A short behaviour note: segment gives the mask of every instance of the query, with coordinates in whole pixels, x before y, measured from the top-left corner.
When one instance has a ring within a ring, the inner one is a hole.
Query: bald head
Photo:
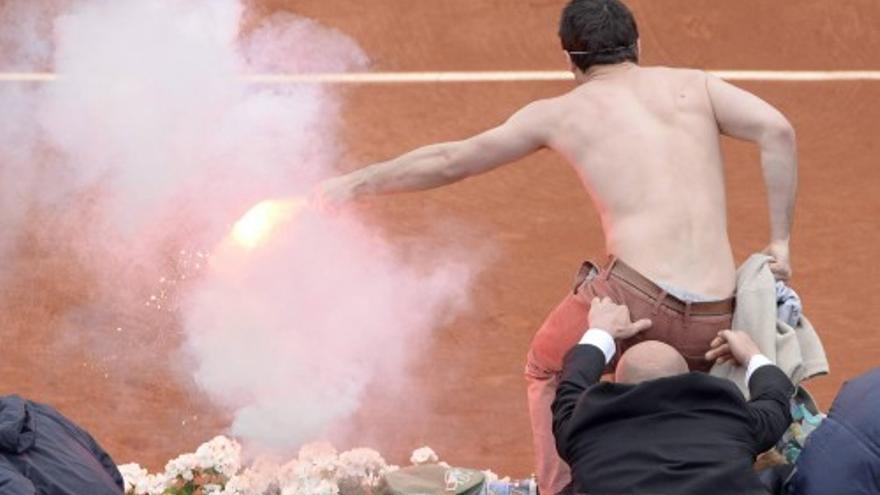
[[[622,355],[616,369],[615,376],[615,381],[619,383],[636,384],[644,381],[686,373],[689,371],[686,361],[680,353],[667,344],[657,341],[645,341],[630,348]]]

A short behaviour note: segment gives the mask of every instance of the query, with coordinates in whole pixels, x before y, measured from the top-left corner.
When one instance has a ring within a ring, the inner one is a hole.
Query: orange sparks
[[[305,204],[305,200],[297,198],[281,200],[272,199],[261,201],[249,210],[234,224],[231,235],[234,241],[246,248],[254,248],[266,241],[275,229],[292,218]]]

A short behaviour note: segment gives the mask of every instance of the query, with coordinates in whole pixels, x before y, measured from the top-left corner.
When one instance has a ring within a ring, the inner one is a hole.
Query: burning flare
[[[305,205],[306,201],[300,198],[279,200],[273,199],[261,201],[250,209],[234,224],[231,235],[234,241],[245,248],[254,248],[266,241],[275,229],[284,223],[292,219]]]

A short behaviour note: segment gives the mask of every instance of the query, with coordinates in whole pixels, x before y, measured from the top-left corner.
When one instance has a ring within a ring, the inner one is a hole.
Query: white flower
[[[286,490],[290,493],[296,493],[292,490],[296,489],[310,479],[321,479],[313,475],[313,466],[307,462],[300,462],[296,459],[289,462],[280,468],[277,475],[278,483],[282,491]]]
[[[147,470],[134,463],[117,466],[124,479],[124,493],[134,495],[160,495],[164,492],[168,485],[167,478],[163,475],[154,475],[148,474]]]
[[[117,467],[123,478],[124,484],[124,491],[126,494],[132,492],[141,480],[147,477],[148,473],[146,469],[135,463],[129,463]]]
[[[213,454],[209,452],[200,448],[195,454],[196,458],[196,465],[198,469],[206,470],[214,467],[214,459]]]
[[[305,445],[301,448],[299,454],[297,461],[298,465],[296,469],[307,472],[307,474],[298,474],[299,477],[309,476],[321,479],[332,479],[337,473],[339,465],[337,452],[333,446],[326,442],[320,442]]]
[[[340,463],[335,449],[328,443],[308,444],[302,448],[298,459],[293,460],[281,467],[278,473],[278,480],[282,495],[339,495],[338,477],[340,472]]]
[[[380,486],[385,475],[388,471],[388,467],[384,459],[379,453],[371,449],[363,448],[358,448],[340,454],[338,460],[337,483],[349,486],[358,486],[366,488],[375,488]]]
[[[175,480],[192,481],[200,473],[212,470],[228,479],[234,476],[241,468],[241,446],[236,442],[224,436],[219,436],[199,446],[195,453],[189,453],[181,455],[166,464],[164,477],[169,483]],[[220,493],[220,486],[204,486],[205,493]]]
[[[147,487],[147,495],[164,495],[166,490],[170,484],[170,480],[162,473],[158,474],[150,475],[149,479],[146,481]]]
[[[346,476],[365,476],[372,473],[378,473],[384,470],[387,466],[385,460],[377,451],[366,448],[358,448],[340,454],[338,458],[339,466],[341,473]]]
[[[195,463],[198,468],[204,470],[213,469],[222,475],[229,477],[234,476],[241,468],[241,445],[233,440],[223,436],[218,436],[211,440],[201,445],[195,452]]]
[[[410,458],[410,462],[414,465],[430,464],[439,462],[439,458],[435,452],[431,448],[426,446],[418,449],[414,450]]]
[[[231,478],[226,485],[225,489],[218,495],[263,495],[268,493],[272,488],[277,487],[279,466],[274,462],[266,458],[258,458],[251,467],[247,469],[238,475]]]
[[[199,468],[199,462],[195,454],[189,453],[181,455],[167,463],[165,469],[165,476],[170,480],[178,479],[178,477],[188,481],[193,479],[193,471]]]
[[[323,442],[309,444],[302,447],[298,457],[282,465],[269,458],[259,458],[248,467],[243,469],[241,459],[241,446],[233,440],[221,435],[201,445],[194,453],[183,454],[168,462],[162,474],[152,475],[136,463],[118,466],[124,480],[126,495],[163,495],[168,488],[185,481],[199,480],[197,493],[208,495],[346,495],[375,493],[383,487],[385,475],[400,468],[388,464],[378,451],[366,448],[353,449],[340,454],[329,443]],[[435,463],[446,466],[432,449],[425,447],[413,451],[410,461],[417,465]],[[497,480],[498,476],[490,471],[484,471],[487,482]]]

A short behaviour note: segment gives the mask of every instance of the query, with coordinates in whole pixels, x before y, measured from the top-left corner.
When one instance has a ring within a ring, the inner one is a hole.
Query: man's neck
[[[630,72],[639,66],[632,62],[621,62],[623,63],[600,65],[595,65],[591,67],[586,71],[575,70],[575,79],[579,85],[592,81],[606,79],[618,76],[618,75]]]

